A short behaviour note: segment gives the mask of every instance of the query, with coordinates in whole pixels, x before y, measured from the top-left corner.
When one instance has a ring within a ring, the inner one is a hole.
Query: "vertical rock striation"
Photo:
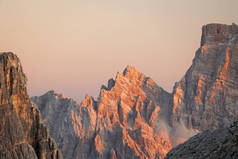
[[[202,35],[201,46],[197,51],[192,65],[182,79],[175,85],[173,93],[173,104],[171,110],[171,123],[173,126],[179,123],[183,123],[189,128],[197,129],[203,131],[209,129],[213,129],[227,126],[238,118],[238,45],[238,26],[234,24],[233,25],[211,24],[202,27]]]
[[[220,159],[233,159],[238,158],[238,106],[238,26],[234,24],[230,25],[210,24],[203,27],[203,31],[201,45],[200,49],[196,53],[196,55],[192,65],[182,80],[176,84],[173,95],[174,102],[172,108],[171,122],[173,126],[179,123],[184,123],[187,127],[202,130],[203,132],[193,137],[183,144],[180,145],[171,150],[167,155],[165,159],[190,159],[194,158],[199,159],[209,159],[213,158]],[[178,90],[181,92],[179,97],[176,95]],[[232,122],[233,124],[229,126]]]
[[[79,158],[88,158],[92,152],[94,145],[93,141],[95,136],[96,117],[96,113],[95,109],[96,103],[91,96],[86,96],[80,105],[75,101],[69,98],[64,97],[62,94],[58,94],[54,91],[50,91],[42,96],[38,97],[32,97],[31,100],[37,103],[39,109],[41,110],[42,116],[46,124],[50,131],[51,136],[54,138],[62,152],[63,152],[64,158],[68,159]]]
[[[12,53],[1,53],[0,56],[0,159],[5,159],[61,159],[62,155],[58,149],[56,144],[53,139],[51,139],[47,128],[43,124],[39,110],[37,108],[30,100],[27,93],[26,82],[27,81],[18,57]]]

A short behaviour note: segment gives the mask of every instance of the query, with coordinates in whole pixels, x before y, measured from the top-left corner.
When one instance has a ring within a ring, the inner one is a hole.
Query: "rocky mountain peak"
[[[123,76],[129,80],[132,81],[136,81],[139,83],[136,83],[140,85],[145,84],[149,85],[155,82],[151,79],[153,78],[147,77],[142,73],[138,71],[135,67],[128,65],[123,72]]]
[[[92,107],[93,108],[95,104],[95,101],[92,96],[91,96],[87,94],[86,94],[85,98],[82,100],[81,105],[81,106],[86,107]]]
[[[140,76],[145,76],[134,67],[129,65],[124,69],[123,74],[123,76],[130,80],[139,80],[140,78]]]
[[[201,46],[203,46],[207,44],[215,44],[224,43],[230,40],[234,35],[238,35],[238,25],[234,24],[234,23],[231,25],[222,24],[218,24],[212,23],[214,24],[208,24],[203,26],[202,29],[202,33]]]
[[[36,106],[31,102],[27,93],[27,88],[26,86],[27,82],[26,77],[23,71],[19,58],[11,52],[5,53],[0,53],[0,159],[35,159],[39,158],[56,159],[61,159],[62,155],[58,149],[56,144],[53,139],[50,138],[49,131],[43,124],[40,113]]]
[[[160,129],[157,122],[161,116],[165,116],[169,101],[170,95],[154,83],[153,80],[141,73],[132,66],[129,66],[122,72],[117,73],[115,80],[111,78],[108,81],[108,86],[102,86],[98,100],[94,101],[92,97],[87,94],[79,106],[74,103],[68,103],[60,98],[56,101],[52,98],[45,98],[45,96],[31,98],[42,110],[42,114],[52,114],[45,117],[46,123],[51,128],[52,136],[57,139],[59,146],[67,145],[78,152],[69,149],[64,149],[65,158],[70,158],[73,154],[71,153],[76,153],[77,158],[139,158],[143,159],[150,158],[157,158],[162,159],[165,155],[172,147],[169,137],[169,132],[163,131]],[[59,126],[53,125],[50,121],[56,120],[61,119]],[[72,129],[66,131],[65,127],[69,127]],[[64,113],[60,110],[67,108]],[[67,140],[71,140],[73,144],[67,142]],[[59,135],[55,132],[61,132],[59,137]],[[65,136],[62,140],[60,136]],[[51,113],[54,111],[60,113]]]
[[[27,92],[26,85],[27,80],[22,68],[20,62],[19,58],[17,56],[10,52],[6,53],[1,53],[0,56],[0,75],[1,73],[0,81],[0,85],[1,89],[0,94],[0,103],[3,104],[8,104],[21,99],[19,98],[28,98]]]
[[[45,95],[52,96],[57,96],[61,95],[54,90],[51,90],[46,93],[45,94]]]
[[[46,93],[45,92],[45,96],[47,96],[51,98],[51,97],[58,98],[62,98],[70,100],[74,100],[70,98],[67,98],[64,94],[60,93],[59,93],[55,90],[51,90],[49,91]]]

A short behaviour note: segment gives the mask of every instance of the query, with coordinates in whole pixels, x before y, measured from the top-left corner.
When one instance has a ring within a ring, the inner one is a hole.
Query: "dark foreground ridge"
[[[183,144],[180,145],[175,148],[168,153],[166,158],[164,159],[237,159],[238,157],[238,121],[237,121],[229,127],[227,128],[222,128],[211,131],[209,130],[195,136],[190,139]]]
[[[21,64],[17,56],[12,53],[0,53],[0,158],[3,159],[62,159],[61,153],[58,149],[56,144],[49,134],[48,129],[44,125],[39,111],[35,105],[31,102],[27,93],[26,84],[27,80],[23,72]]]

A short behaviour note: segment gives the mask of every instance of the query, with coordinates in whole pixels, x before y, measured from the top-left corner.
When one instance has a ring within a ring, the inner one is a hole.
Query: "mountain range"
[[[55,92],[51,91],[39,97],[32,97],[31,100],[36,103],[41,111],[46,124],[63,153],[65,159],[76,158],[104,158],[108,159],[137,158],[143,159],[148,158],[164,158],[171,148],[185,141],[190,137],[200,132],[207,130],[212,130],[229,126],[232,122],[238,119],[238,52],[237,48],[238,44],[238,26],[235,24],[230,25],[214,24],[203,25],[200,48],[196,51],[192,65],[181,80],[175,84],[174,88],[172,93],[167,92],[155,83],[152,78],[148,77],[131,66],[127,66],[123,73],[118,72],[115,78],[109,79],[107,86],[102,86],[97,100],[87,94],[84,100],[80,103]]]
[[[52,90],[41,96],[29,97],[26,90],[26,78],[24,74],[18,57],[12,53],[4,53],[0,54],[0,126],[0,158],[13,158],[26,159],[30,158],[51,159],[129,159],[170,159],[179,158],[183,159],[196,158],[237,158],[238,150],[237,124],[238,118],[238,27],[235,23],[231,25],[217,24],[209,24],[202,27],[202,34],[200,47],[196,52],[191,66],[180,81],[176,82],[172,94],[166,91],[154,82],[152,78],[145,75],[132,66],[127,66],[124,71],[117,73],[115,78],[109,79],[107,86],[102,85],[97,100],[88,94],[80,103]]]

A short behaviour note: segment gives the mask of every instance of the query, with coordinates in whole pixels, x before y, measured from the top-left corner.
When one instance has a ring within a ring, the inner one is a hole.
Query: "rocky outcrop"
[[[169,103],[171,99],[171,95],[158,86],[152,79],[137,71],[134,67],[128,66],[123,73],[117,73],[116,78],[108,80],[108,86],[102,86],[98,100],[96,101],[90,96],[86,96],[80,105],[71,99],[65,98],[61,95],[51,91],[40,97],[33,97],[31,98],[38,106],[46,123],[50,130],[51,134],[56,141],[63,152],[65,158],[86,158],[106,158],[108,159],[139,158],[143,159],[148,158],[163,158],[172,147],[173,143],[170,134],[167,123],[168,119]]]
[[[168,153],[166,158],[164,159],[237,159],[238,157],[238,123],[237,121],[229,127],[227,128],[220,128],[212,131],[208,130],[204,132],[193,137],[184,143],[176,147]]]
[[[179,123],[183,123],[187,128],[191,128],[203,131],[209,129],[214,129],[228,126],[238,118],[238,75],[238,26],[234,24],[230,25],[214,24],[210,24],[202,27],[202,33],[201,47],[197,51],[192,65],[189,69],[184,77],[175,85],[173,93],[173,103],[171,109],[171,125],[173,126]]]
[[[18,57],[12,53],[1,53],[0,56],[0,159],[5,159],[61,159],[62,155],[58,149],[56,144],[52,138],[50,138],[49,131],[43,124],[39,110],[37,108],[30,100],[27,93],[26,82],[27,81]]]

